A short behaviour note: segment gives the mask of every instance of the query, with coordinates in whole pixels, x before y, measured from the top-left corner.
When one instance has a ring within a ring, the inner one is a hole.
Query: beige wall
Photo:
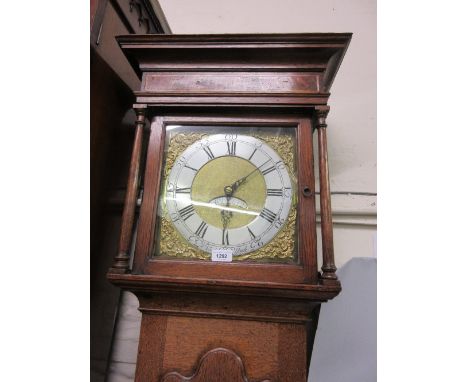
[[[308,32],[353,32],[353,39],[332,88],[332,95],[329,102],[331,109],[328,120],[330,171],[332,192],[351,192],[351,195],[333,195],[334,229],[337,266],[341,266],[353,256],[374,256],[376,224],[376,44],[376,0],[199,0],[195,1],[179,0],[159,0],[173,32],[177,34],[190,33],[281,33]],[[356,193],[366,193],[372,195],[356,195]]]

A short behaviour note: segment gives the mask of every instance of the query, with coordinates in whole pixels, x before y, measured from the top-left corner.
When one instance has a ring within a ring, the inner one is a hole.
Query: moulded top
[[[172,44],[183,43],[202,43],[200,44],[213,43],[225,44],[234,43],[271,43],[278,44],[305,43],[314,44],[335,43],[348,44],[352,37],[352,33],[296,33],[282,34],[262,33],[260,34],[164,34],[122,35],[116,37],[120,44],[125,43],[135,44],[136,43],[149,44],[168,43]]]
[[[352,33],[297,33],[293,34],[225,34],[167,35],[163,34],[125,35],[116,37],[121,48],[137,74],[141,77],[145,71],[165,71],[172,70],[209,71],[221,70],[249,72],[268,71],[308,71],[321,72],[323,77],[323,91],[328,92],[352,37]]]

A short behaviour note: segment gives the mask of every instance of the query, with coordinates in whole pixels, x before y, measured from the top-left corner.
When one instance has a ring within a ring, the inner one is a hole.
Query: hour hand
[[[245,177],[238,180],[232,184],[224,187],[224,192],[227,199],[227,203],[229,206],[229,200],[240,185],[245,182],[246,178],[247,177]]]
[[[242,178],[233,183],[230,187],[232,188],[232,192],[234,193],[240,185],[241,185],[247,180],[247,176],[246,176]]]
[[[230,196],[236,191],[238,187],[245,183],[248,178],[257,171],[261,171],[260,170],[266,163],[270,162],[271,159],[268,159],[268,160],[245,176],[239,179],[229,186],[226,186],[225,188],[225,192],[226,194],[226,189],[229,189],[231,193]]]
[[[227,227],[229,223],[230,219],[232,215],[232,212],[224,209],[222,209],[221,212],[221,217],[223,224],[223,229],[224,231]],[[230,198],[232,197],[233,193],[232,185],[230,186],[226,186],[224,187],[224,191],[226,199],[226,207],[229,207],[230,203]]]

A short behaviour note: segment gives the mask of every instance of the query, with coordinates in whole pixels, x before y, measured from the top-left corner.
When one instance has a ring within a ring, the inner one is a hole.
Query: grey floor
[[[312,358],[308,382],[377,382],[377,342],[376,338],[377,324],[376,314],[377,294],[377,260],[373,258],[353,258],[348,262],[337,272],[343,288],[342,293],[335,299],[322,305]]]

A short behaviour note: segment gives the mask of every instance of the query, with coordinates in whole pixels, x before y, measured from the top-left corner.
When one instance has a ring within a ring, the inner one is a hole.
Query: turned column
[[[322,243],[322,250],[323,262],[321,279],[324,284],[337,282],[336,268],[334,261],[333,234],[331,204],[328,163],[326,127],[327,128],[326,120],[329,110],[329,106],[318,106],[315,108],[316,114],[316,125],[318,136],[319,162],[320,190],[320,205],[321,221]]]
[[[143,132],[145,123],[145,117],[146,105],[140,105],[136,104],[134,108],[136,114],[135,131],[135,135],[129,172],[126,194],[121,226],[120,235],[119,248],[117,256],[115,256],[113,265],[110,272],[115,273],[124,273],[128,271],[130,267],[130,251],[133,228],[138,192],[138,185],[140,176],[140,166],[142,151]]]

